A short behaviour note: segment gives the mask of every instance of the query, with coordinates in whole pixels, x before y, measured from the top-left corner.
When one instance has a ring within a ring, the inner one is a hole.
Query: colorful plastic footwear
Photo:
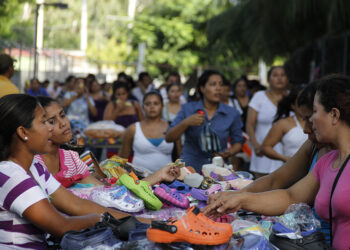
[[[184,183],[177,180],[176,180],[171,183],[167,185],[170,188],[175,188],[179,193],[186,194],[190,193],[192,187],[188,185],[184,184]]]
[[[181,208],[188,208],[189,206],[189,202],[187,198],[182,194],[176,191],[176,189],[173,190],[164,184],[159,184],[161,185],[154,190],[154,194],[166,202]]]
[[[144,202],[140,199],[133,196],[125,186],[121,185],[122,186],[105,187],[98,189],[92,191],[89,198],[93,201],[103,206],[108,207],[112,207],[120,210],[126,212],[137,212],[141,211],[144,207]]]
[[[193,208],[188,209],[186,214],[181,219],[165,222],[153,221],[151,227],[147,231],[147,236],[149,240],[159,243],[186,242],[193,244],[202,245],[217,245],[225,243],[229,241],[232,235],[232,227],[228,224],[227,230],[223,230],[220,224],[213,221],[211,224],[207,224],[201,217],[201,213],[199,209],[195,207],[191,207]]]
[[[196,199],[200,201],[206,201],[208,200],[208,196],[217,192],[222,191],[223,188],[222,187],[220,184],[213,184],[208,190],[204,190],[195,188],[192,188],[191,192],[191,196]]]
[[[210,173],[210,177],[217,181],[226,181],[233,180],[239,178],[239,177],[232,173],[228,175],[224,176],[216,173],[213,171]]]
[[[124,174],[121,176],[117,182],[118,185],[123,185],[133,192],[136,196],[140,198],[145,202],[145,206],[150,209],[154,210],[158,210],[162,208],[162,203],[153,193],[149,186],[149,183],[145,181],[139,180],[136,175],[132,172],[128,175],[129,174]]]
[[[228,232],[228,231],[232,233],[232,227],[230,224],[226,223],[224,223],[216,222],[206,216],[202,213],[194,212],[199,220],[200,220],[207,225],[209,225],[217,229],[218,230],[225,231],[223,232]],[[196,207],[191,207],[186,211],[196,211],[197,209],[200,210]]]

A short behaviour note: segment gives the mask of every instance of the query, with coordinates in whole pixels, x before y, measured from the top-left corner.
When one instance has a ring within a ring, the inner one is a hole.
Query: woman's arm
[[[252,183],[246,187],[241,190],[244,192],[262,192],[276,189],[285,188],[289,187],[302,178],[308,173],[310,166],[309,167],[312,150],[312,142],[308,139],[300,148],[295,155],[291,158],[279,168],[270,174],[266,176],[260,178],[256,180]]]
[[[82,179],[79,183],[86,184],[92,184],[96,186],[103,185],[105,184],[101,182],[97,179],[91,174],[89,174],[86,178]]]
[[[132,151],[132,147],[136,128],[135,124],[133,124],[129,126],[125,132],[122,141],[122,147],[120,151],[120,157],[128,159]]]
[[[194,114],[184,119],[177,125],[171,128],[167,133],[165,137],[165,140],[168,142],[173,142],[181,138],[181,135],[186,131],[189,126],[199,126],[203,124],[204,120],[204,114]]]
[[[114,109],[114,104],[113,102],[109,102],[106,107],[104,112],[103,119],[104,120],[113,120],[113,122],[116,118],[117,117],[113,117],[114,110],[115,108]]]
[[[58,237],[63,236],[67,231],[74,230],[79,230],[93,226],[96,223],[101,219],[101,215],[95,212],[88,215],[82,216],[67,217],[58,212],[48,201],[47,199],[43,199],[29,207],[24,211],[23,216],[37,226],[45,231]]]
[[[261,146],[263,153],[268,157],[275,160],[281,160],[285,162],[292,157],[288,156],[283,156],[285,155],[280,154],[274,150],[274,146],[279,142],[281,141],[285,133],[284,128],[287,124],[285,123],[288,122],[284,119],[278,121],[274,124],[265,138]]]
[[[89,93],[88,92],[87,90],[85,93],[86,97],[86,101],[88,105],[88,109],[91,115],[95,117],[96,117],[98,113],[96,107],[94,105],[92,98],[91,98]]]
[[[255,154],[258,156],[262,156],[262,151],[261,153],[260,145],[257,141],[255,135],[255,131],[258,113],[257,111],[250,107],[248,109],[246,124],[246,130],[254,149]]]
[[[81,199],[70,192],[61,186],[57,191],[52,194],[52,204],[60,211],[66,214],[74,216],[88,215],[89,214],[96,213],[101,214],[108,211],[110,213],[116,218],[120,218],[128,216],[128,214],[112,209],[106,208],[91,201],[83,199]]]
[[[238,211],[239,209],[243,209],[265,215],[279,215],[284,213],[288,206],[294,203],[306,203],[310,205],[313,204],[314,200],[319,188],[319,185],[312,171],[309,174],[290,188],[286,190],[280,190],[282,189],[260,193],[247,193],[225,192],[226,195],[212,202],[210,201],[209,205],[204,208],[203,212],[208,215],[214,215],[215,217],[224,214]]]

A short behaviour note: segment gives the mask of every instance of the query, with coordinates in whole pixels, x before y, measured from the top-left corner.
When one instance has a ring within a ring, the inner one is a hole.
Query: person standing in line
[[[30,80],[30,88],[26,90],[26,94],[28,94],[35,97],[42,96],[50,96],[45,88],[40,86],[40,83],[38,79],[36,78],[34,78]]]
[[[307,135],[303,133],[303,129],[305,121],[302,120],[302,116],[299,108],[296,102],[297,97],[301,90],[301,87],[297,86],[290,91],[290,93],[281,100],[278,105],[278,110],[274,122],[275,122],[265,138],[262,144],[262,148],[264,155],[270,158],[270,159],[281,160],[285,162],[291,158],[294,155],[307,139]],[[273,147],[279,142],[281,142],[283,148],[281,154],[276,152]]]
[[[172,123],[165,137],[167,142],[173,142],[180,139],[181,135],[185,134],[185,140],[182,151],[181,158],[185,161],[188,166],[194,167],[197,172],[200,172],[203,164],[211,163],[212,158],[217,155],[227,159],[229,156],[234,155],[241,150],[243,142],[242,129],[241,131],[242,123],[238,111],[233,108],[226,105],[221,102],[223,79],[222,75],[218,71],[212,70],[205,70],[198,80],[197,90],[202,98],[196,102],[190,102],[182,105],[181,109]],[[200,140],[208,132],[202,132],[210,130],[211,143],[205,144],[204,140]],[[228,137],[231,137],[231,148],[227,147]],[[209,148],[215,144],[215,148]]]
[[[142,72],[139,74],[138,87],[134,88],[131,92],[132,95],[137,98],[137,99],[140,104],[143,102],[143,98],[146,93],[154,89],[154,85],[152,84],[152,80],[148,72]]]
[[[20,92],[16,85],[13,84],[10,80],[10,79],[14,74],[14,61],[9,55],[5,54],[0,54],[0,98],[3,96],[10,94],[15,94],[20,93]]]
[[[145,118],[140,122],[136,122],[128,127],[124,134],[122,146],[120,153],[120,156],[124,158],[129,158],[133,150],[134,153],[132,163],[137,167],[150,173],[154,173],[160,169],[165,165],[172,162],[172,154],[174,143],[169,143],[165,141],[164,136],[169,126],[167,121],[162,120],[163,101],[161,95],[156,91],[152,91],[145,94],[143,102],[143,107],[145,114]]]
[[[256,179],[272,172],[282,165],[281,161],[272,160],[263,155],[261,145],[268,132],[272,126],[273,120],[276,114],[278,102],[287,94],[287,90],[288,80],[283,67],[281,66],[274,66],[269,70],[268,75],[269,89],[265,91],[259,91],[254,95],[249,103],[246,125],[246,131],[249,135],[250,141],[253,147],[252,155],[250,165],[250,169],[254,174]],[[274,148],[277,152],[282,153],[282,148],[281,144],[277,144]]]

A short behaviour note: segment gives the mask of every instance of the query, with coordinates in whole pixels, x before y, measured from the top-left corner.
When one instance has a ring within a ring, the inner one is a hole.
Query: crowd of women
[[[246,78],[238,79],[234,85],[234,98],[230,98],[230,85],[220,72],[208,69],[199,77],[197,87],[200,99],[185,103],[180,79],[177,74],[169,75],[168,81],[159,91],[155,91],[148,73],[140,74],[139,85],[130,91],[131,85],[127,75],[120,75],[120,79],[112,85],[113,95],[101,90],[97,81],[92,75],[84,79],[67,78],[66,88],[56,99],[19,94],[7,95],[0,99],[0,206],[0,245],[11,247],[42,247],[44,231],[60,237],[69,230],[86,228],[99,221],[103,212],[108,211],[118,219],[126,214],[102,207],[90,201],[80,199],[64,189],[77,182],[99,185],[103,184],[90,174],[75,152],[60,149],[60,145],[70,140],[72,136],[71,127],[75,120],[86,125],[90,122],[101,119],[112,120],[127,128],[123,138],[123,144],[119,154],[127,159],[133,153],[133,163],[153,173],[145,179],[152,184],[163,181],[173,181],[181,173],[177,167],[167,166],[175,149],[177,156],[200,173],[203,164],[210,163],[213,156],[220,156],[226,160],[230,160],[240,153],[244,142],[243,130],[248,134],[253,153],[250,162],[250,169],[257,179],[243,190],[235,192],[221,192],[211,197],[203,211],[206,215],[216,216],[244,209],[267,215],[278,215],[283,213],[290,204],[302,202],[311,204],[323,221],[323,230],[329,233],[335,249],[349,249],[350,222],[345,193],[350,187],[346,179],[350,172],[348,165],[350,128],[350,78],[340,75],[331,75],[304,86],[290,87],[283,66],[271,67],[268,73],[269,88],[258,91],[250,98]]]

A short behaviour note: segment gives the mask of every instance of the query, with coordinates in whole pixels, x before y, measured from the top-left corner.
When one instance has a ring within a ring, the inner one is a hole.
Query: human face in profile
[[[63,109],[59,104],[55,102],[51,102],[48,106],[45,107],[46,114],[48,123],[53,127],[51,141],[52,139],[53,144],[58,145],[64,144],[68,142],[72,139],[72,134],[70,124],[70,122]]]

